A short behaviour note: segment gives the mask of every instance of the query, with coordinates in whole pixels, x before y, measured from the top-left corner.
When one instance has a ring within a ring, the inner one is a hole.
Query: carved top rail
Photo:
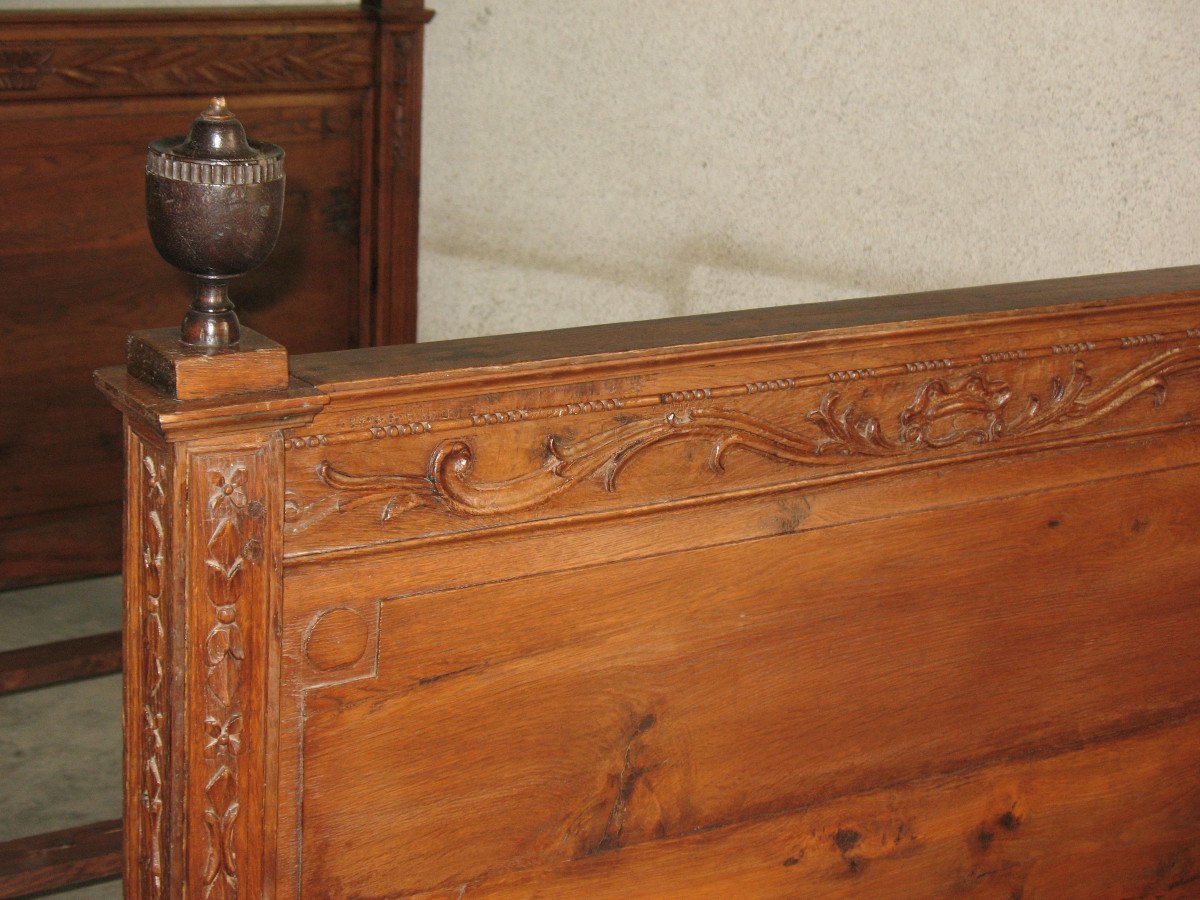
[[[264,415],[282,414],[286,456],[285,555],[296,561],[398,542],[459,539],[585,517],[623,515],[871,477],[883,472],[942,465],[948,461],[1082,444],[1117,432],[1136,436],[1191,425],[1200,412],[1200,267],[1185,267],[401,347],[378,348],[294,357],[290,391],[189,403],[167,400],[122,372],[103,372],[100,383],[146,424],[177,437],[258,426]]]
[[[650,358],[678,362],[748,354],[783,354],[803,346],[836,343],[848,349],[855,343],[876,343],[920,334],[968,329],[981,316],[988,316],[991,327],[1007,322],[1073,319],[1109,301],[1136,301],[1140,308],[1194,298],[1200,290],[1200,265],[1172,268],[952,289],[624,323],[620,323],[412,345],[376,347],[354,351],[311,354],[293,361],[293,372],[330,393],[398,392],[437,384],[499,382],[524,372],[561,366],[573,371],[636,368]]]
[[[0,95],[7,99],[59,99],[97,96],[201,93],[212,88],[285,91],[338,87],[364,87],[370,84],[371,39],[376,21],[423,24],[433,16],[419,1],[383,0],[359,8],[342,6],[295,8],[282,17],[279,10],[252,6],[222,10],[128,10],[29,12],[0,12]],[[140,41],[130,38],[131,28],[141,34]]]

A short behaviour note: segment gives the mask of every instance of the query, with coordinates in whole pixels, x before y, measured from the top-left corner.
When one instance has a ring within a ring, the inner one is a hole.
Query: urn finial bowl
[[[146,201],[148,225],[155,247],[167,262],[196,278],[196,293],[182,325],[182,342],[201,348],[217,349],[234,345],[239,341],[239,325],[228,291],[228,281],[256,268],[268,257],[278,238],[284,203],[284,153],[280,146],[248,139],[242,125],[227,108],[223,98],[216,97],[193,124],[188,135],[161,139],[149,144],[146,177]]]

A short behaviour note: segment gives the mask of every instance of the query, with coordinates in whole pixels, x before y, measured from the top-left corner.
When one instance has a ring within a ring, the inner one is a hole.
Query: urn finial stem
[[[244,129],[220,96],[213,98],[186,135],[153,141],[148,148],[146,191],[148,224],[155,246],[167,261],[197,280],[194,297],[182,324],[181,339],[187,345],[211,352],[235,347],[240,339],[240,327],[228,290],[228,282],[260,265],[273,249],[280,228],[284,197],[283,151],[277,146],[247,139]]]
[[[228,279],[201,279],[197,278],[194,298],[185,315],[181,329],[181,336],[184,343],[195,346],[211,347],[234,346],[240,339],[240,326],[233,303],[228,296]]]

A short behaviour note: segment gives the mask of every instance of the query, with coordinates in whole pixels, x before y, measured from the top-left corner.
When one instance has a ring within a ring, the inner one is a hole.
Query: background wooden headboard
[[[234,287],[244,321],[302,352],[411,341],[415,336],[416,248],[423,26],[432,15],[419,0],[375,0],[360,7],[0,14],[0,295],[0,325],[7,347],[0,358],[3,488],[0,506],[0,587],[118,571],[120,560],[120,438],[117,421],[88,389],[93,368],[117,361],[125,334],[172,317],[185,281],[160,261],[146,233],[141,184],[146,139],[184,131],[206,97],[222,92],[251,132],[268,134],[288,149],[288,196],[282,235],[270,262]]]

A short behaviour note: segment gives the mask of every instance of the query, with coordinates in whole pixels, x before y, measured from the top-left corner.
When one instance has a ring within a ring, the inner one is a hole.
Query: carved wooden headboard
[[[6,348],[0,356],[3,486],[0,504],[0,587],[116,571],[120,560],[120,436],[111,413],[89,395],[90,371],[118,359],[125,334],[164,321],[164,297],[175,298],[182,280],[159,261],[145,232],[140,166],[148,136],[177,131],[213,93],[228,92],[243,120],[287,145],[290,182],[283,234],[273,259],[239,288],[245,320],[303,352],[409,341],[415,336],[417,198],[423,25],[431,16],[420,0],[385,0],[356,7],[72,13],[0,13],[0,325]]]
[[[1190,267],[436,344],[293,356],[289,389],[179,401],[121,368],[97,376],[125,415],[127,447],[126,889],[131,897],[941,897],[1195,897],[1200,866],[1200,268]],[[236,351],[214,364],[240,366]]]

